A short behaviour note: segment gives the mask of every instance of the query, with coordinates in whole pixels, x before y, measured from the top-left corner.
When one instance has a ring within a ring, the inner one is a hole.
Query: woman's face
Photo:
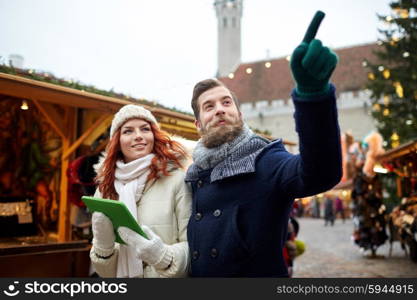
[[[154,136],[151,127],[149,123],[141,119],[131,119],[124,123],[121,127],[120,140],[120,144],[121,150],[123,154],[125,163],[128,163],[132,161],[145,156],[149,154],[153,151],[154,143]]]

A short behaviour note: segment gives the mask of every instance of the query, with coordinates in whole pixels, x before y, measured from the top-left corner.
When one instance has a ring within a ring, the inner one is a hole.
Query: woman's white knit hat
[[[110,132],[110,139],[117,130],[121,126],[128,120],[134,118],[138,118],[143,119],[154,124],[159,127],[155,118],[150,111],[146,109],[141,106],[133,104],[129,104],[122,107],[115,115],[112,121]]]

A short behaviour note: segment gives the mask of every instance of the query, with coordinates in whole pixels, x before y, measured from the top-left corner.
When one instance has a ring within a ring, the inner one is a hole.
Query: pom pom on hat
[[[135,118],[143,119],[158,126],[157,122],[155,118],[150,111],[146,109],[141,106],[133,104],[129,104],[122,107],[115,115],[112,122],[110,132],[110,139],[112,137],[119,127],[123,125],[126,121],[130,119]]]

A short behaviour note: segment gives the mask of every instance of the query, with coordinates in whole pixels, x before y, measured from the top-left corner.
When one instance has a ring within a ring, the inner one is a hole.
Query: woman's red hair
[[[183,168],[181,161],[187,157],[186,152],[181,144],[172,140],[168,134],[157,127],[155,124],[148,122],[150,124],[154,137],[154,147],[152,153],[156,155],[152,160],[150,168],[151,171],[147,180],[157,179],[162,176],[160,175],[169,176],[168,167],[168,162],[179,168]],[[110,140],[106,148],[106,156],[104,161],[98,172],[96,179],[98,186],[103,198],[107,198],[117,200],[118,196],[114,186],[116,165],[117,160],[123,160],[123,155],[120,146],[120,139],[121,125]]]

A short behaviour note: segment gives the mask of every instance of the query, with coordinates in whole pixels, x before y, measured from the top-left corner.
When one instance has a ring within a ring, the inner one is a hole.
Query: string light
[[[394,19],[393,18],[392,16],[388,16],[384,19],[388,22],[390,22]]]
[[[398,8],[394,9],[395,13],[402,18],[408,18],[409,16],[409,11],[406,9],[405,9]]]
[[[413,123],[413,121],[411,120],[407,120],[406,123],[408,125],[412,125]]]
[[[252,72],[252,68],[247,68],[246,71],[247,74],[251,74]]]
[[[362,64],[363,67],[367,67],[367,65],[368,65],[366,61],[363,61]]]
[[[404,96],[403,92],[403,88],[400,82],[394,82],[393,84],[394,88],[395,86],[396,92],[399,98],[403,98]]]
[[[383,66],[379,66],[378,69],[380,72],[384,71],[384,67]]]
[[[386,116],[388,116],[390,113],[389,109],[387,108],[386,107],[383,111],[383,115]]]
[[[22,104],[20,108],[23,110],[28,110],[29,108],[28,104],[26,100],[24,100],[23,99]]]
[[[271,67],[271,63],[270,62],[266,62],[265,65],[266,68],[270,68]]]
[[[287,61],[290,61],[291,60],[291,56],[289,54],[286,58]]]
[[[403,55],[404,58],[406,58],[410,56],[410,53],[408,52],[404,52]]]
[[[376,111],[380,111],[381,107],[380,104],[376,103],[373,105],[373,110]]]
[[[391,144],[392,148],[394,148],[398,147],[400,143],[400,139],[399,135],[395,132],[391,135]]]
[[[234,73],[229,73],[228,76],[231,80],[232,79],[234,78]]]
[[[368,73],[368,78],[371,80],[375,80],[375,75],[372,73]]]
[[[386,68],[383,72],[383,76],[386,80],[387,79],[390,77],[390,71],[387,69]]]
[[[383,105],[388,106],[390,102],[390,97],[386,95],[383,97],[384,103],[385,104]]]

